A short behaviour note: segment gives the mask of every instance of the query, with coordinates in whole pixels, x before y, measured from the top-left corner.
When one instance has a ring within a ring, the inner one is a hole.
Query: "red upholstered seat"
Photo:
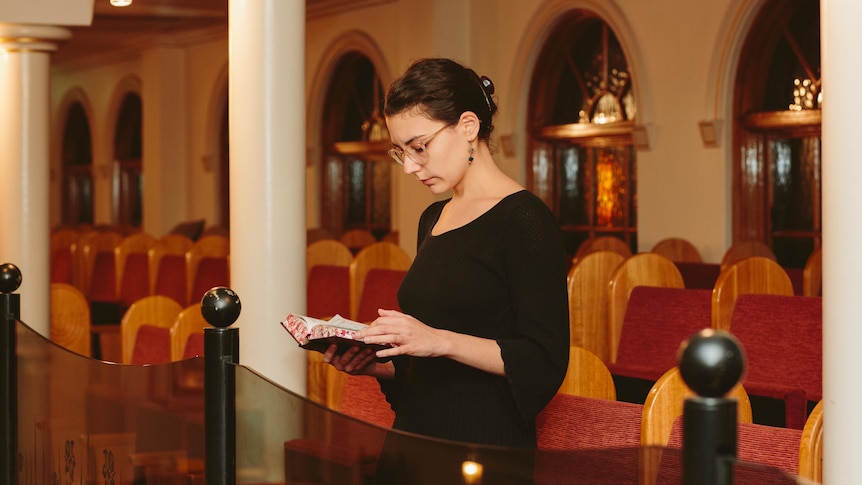
[[[183,354],[183,359],[187,359],[204,355],[204,335],[201,333],[193,333],[188,336]]]
[[[665,372],[676,365],[679,345],[698,330],[710,327],[711,309],[711,290],[637,286],[632,290],[626,308],[618,349],[617,361],[607,365],[613,374],[655,381]]]
[[[170,328],[158,327],[151,325],[142,325],[138,328],[132,353],[131,364],[157,364],[170,362]]]
[[[309,316],[317,318],[327,318],[337,314],[349,318],[350,306],[349,267],[347,266],[321,265],[315,265],[310,270],[307,287],[307,307],[306,311]]]
[[[371,483],[386,435],[380,428],[368,425],[368,422],[383,428],[390,428],[394,420],[394,413],[385,398],[376,379],[372,377],[347,375],[339,412],[356,419],[336,418],[332,425],[331,433],[316,439],[296,439],[285,442],[286,473],[290,483],[320,483],[322,475],[328,477],[326,483],[341,483],[350,484]],[[317,408],[306,409],[306,418],[319,412]],[[320,415],[316,422],[330,419]]]
[[[784,479],[781,472],[790,474],[794,476],[798,473],[799,449],[801,437],[801,430],[747,423],[737,423],[737,459],[740,463],[765,465],[772,468],[767,469],[744,465],[734,468],[734,483],[764,485],[772,483],[793,483]],[[681,483],[682,472],[678,460],[663,460],[658,475],[657,484],[676,485]],[[667,448],[682,449],[682,417],[678,417],[674,423]]]
[[[371,268],[366,275],[364,286],[359,304],[356,320],[360,322],[370,322],[377,318],[379,308],[400,310],[397,299],[397,292],[407,271],[376,268]]]
[[[685,287],[691,289],[712,289],[720,273],[720,265],[712,263],[680,262],[674,262],[679,270],[685,283]]]
[[[797,268],[785,267],[784,269],[791,281],[794,291],[794,295],[803,295],[804,289],[803,290],[804,283],[803,268]]]
[[[230,286],[227,257],[203,257],[199,263],[193,281],[189,298],[189,302],[199,302],[203,296],[209,289],[219,286]]]
[[[115,261],[113,252],[100,251],[94,257],[90,280],[90,284],[88,297],[90,301],[107,302],[117,302],[116,286]]]
[[[639,446],[642,411],[642,406],[638,404],[592,398],[558,393],[537,417],[537,445],[539,449],[552,449],[563,450]]]
[[[537,448],[534,477],[535,484],[586,483],[638,483],[638,449],[640,437],[642,405],[618,401],[597,399],[558,393],[539,415],[537,419]]]
[[[121,279],[119,293],[119,302],[122,307],[126,308],[139,299],[149,295],[149,260],[146,253],[129,253],[126,260]]]
[[[345,414],[382,427],[391,427],[395,416],[394,412],[380,389],[377,379],[369,376],[348,375],[345,381],[340,409]]]
[[[803,428],[807,413],[808,401],[819,401],[822,397],[822,297],[788,296],[761,294],[745,294],[738,297],[732,316],[731,331],[740,341],[745,349],[747,358],[747,370],[743,384],[750,395],[785,400],[785,421],[787,427],[799,429]]]
[[[50,283],[62,283],[73,284],[73,254],[70,247],[62,247],[53,251],[51,256],[50,279]]]
[[[187,298],[187,279],[186,260],[184,255],[166,254],[161,257],[157,270],[153,294],[170,297],[180,304],[185,305]]]

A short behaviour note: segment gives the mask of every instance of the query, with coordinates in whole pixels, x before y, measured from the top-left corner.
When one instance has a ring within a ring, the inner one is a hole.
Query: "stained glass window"
[[[94,215],[93,200],[92,153],[90,124],[86,112],[80,102],[73,102],[69,108],[63,134],[62,157],[63,174],[62,193],[63,207],[62,220],[64,224],[72,226],[80,224],[92,224]]]
[[[538,59],[533,75],[530,104],[532,168],[529,172],[529,185],[557,214],[566,239],[567,249],[573,256],[580,243],[591,237],[612,235],[624,239],[634,251],[637,246],[636,211],[635,154],[632,135],[637,110],[627,59],[616,36],[608,24],[591,12],[575,11],[563,20],[548,39]]]
[[[381,113],[382,109],[382,86],[372,63],[366,56],[356,52],[345,55],[338,63],[328,91],[325,105],[326,113],[321,139],[326,150],[322,173],[323,181],[321,212],[321,226],[335,234],[339,234],[349,229],[368,229],[379,237],[390,231],[390,186],[391,160],[385,152],[391,146]]]
[[[734,168],[734,240],[759,240],[768,243],[782,266],[802,268],[811,252],[820,245],[821,234],[820,133],[820,109],[824,94],[821,90],[820,58],[819,1],[803,0],[796,2],[775,1],[766,2],[752,26],[741,53],[734,107],[739,125],[734,142],[737,147]]]

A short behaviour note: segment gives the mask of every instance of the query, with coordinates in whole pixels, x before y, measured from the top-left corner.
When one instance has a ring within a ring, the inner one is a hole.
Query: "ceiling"
[[[113,7],[108,0],[95,0],[93,20],[91,26],[70,27],[72,38],[61,44],[53,57],[55,62],[59,63],[111,52],[157,41],[161,35],[182,33],[186,36],[191,32],[227,30],[227,18],[228,0],[135,0],[129,7]]]
[[[172,42],[204,35],[226,35],[228,20],[228,0],[134,0],[129,7],[115,7],[110,5],[110,0],[94,0],[94,14],[91,26],[70,27],[72,38],[61,44],[53,57],[56,65],[84,58],[117,52],[127,53],[132,47],[150,45],[169,34]],[[397,0],[305,0],[307,18],[337,14],[378,4],[390,3]]]

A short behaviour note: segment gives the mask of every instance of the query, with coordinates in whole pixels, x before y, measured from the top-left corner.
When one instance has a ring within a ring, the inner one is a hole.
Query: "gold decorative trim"
[[[616,137],[625,136],[630,138],[635,127],[634,122],[630,121],[619,122],[604,124],[582,123],[573,123],[560,125],[546,126],[539,129],[536,135],[540,138],[548,140],[558,140],[603,137]]]
[[[790,128],[820,126],[822,115],[821,110],[811,110],[789,111],[782,111],[762,112],[754,113],[744,116],[742,122],[745,127],[754,130],[761,129]]]
[[[382,154],[386,154],[392,146],[391,142],[387,141],[374,141],[370,142],[362,141],[344,141],[333,143],[333,148],[336,153],[343,155],[360,155],[373,154],[377,155]]]

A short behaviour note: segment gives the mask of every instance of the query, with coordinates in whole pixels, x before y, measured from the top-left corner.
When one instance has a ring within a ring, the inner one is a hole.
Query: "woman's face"
[[[458,125],[447,126],[444,122],[428,118],[416,108],[386,118],[387,126],[395,151],[400,153],[405,173],[414,175],[435,194],[441,194],[456,187],[461,181],[468,166],[469,144],[464,136],[458,132]]]

